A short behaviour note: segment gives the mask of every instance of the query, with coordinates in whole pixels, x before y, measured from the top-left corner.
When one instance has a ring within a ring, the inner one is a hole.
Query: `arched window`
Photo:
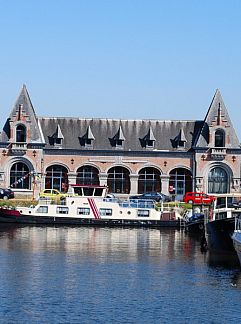
[[[28,166],[25,164],[21,162],[20,162],[13,164],[13,165],[10,170],[10,186],[13,188],[31,189],[31,177]]]
[[[227,193],[228,191],[228,177],[227,173],[223,168],[219,167],[215,167],[209,171],[208,180],[208,193]]]
[[[67,192],[68,190],[68,176],[67,174],[68,172],[66,168],[60,165],[55,165],[48,167],[46,170],[45,185],[45,189],[56,189],[62,192]]]
[[[182,199],[183,195],[187,192],[192,191],[192,175],[190,171],[184,168],[174,168],[170,173],[169,185],[169,189],[171,194],[175,194],[177,200]]]
[[[217,131],[216,129],[215,136],[215,147],[225,147],[225,132],[223,130],[219,129]]]
[[[151,167],[147,167],[140,170],[139,174],[138,183],[138,193],[153,192],[153,191],[160,192],[161,192],[161,186],[160,171],[155,168]]]
[[[130,183],[129,172],[126,168],[118,166],[119,167],[112,167],[108,172],[107,184],[109,188],[109,191],[113,193],[120,193],[129,194],[130,190]]]
[[[77,175],[76,182],[77,184],[90,185],[99,185],[99,173],[98,169],[92,166],[81,166],[77,171]]]
[[[16,128],[16,142],[26,142],[26,130],[25,126],[21,125],[18,125]]]

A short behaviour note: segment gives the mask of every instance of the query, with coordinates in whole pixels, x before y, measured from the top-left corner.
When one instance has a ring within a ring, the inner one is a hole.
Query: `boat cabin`
[[[213,210],[213,220],[216,220],[228,218],[237,217],[241,216],[241,194],[239,193],[230,193],[228,194],[220,194],[216,195],[216,200],[214,201]]]
[[[108,188],[107,186],[89,185],[85,185],[71,184],[69,187],[69,189],[68,194],[76,196],[89,197],[101,197],[103,198],[107,196]]]

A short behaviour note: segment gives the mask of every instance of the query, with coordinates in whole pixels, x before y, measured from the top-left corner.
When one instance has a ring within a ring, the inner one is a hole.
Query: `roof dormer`
[[[53,142],[52,142],[54,146],[59,147],[59,148],[62,147],[64,137],[63,135],[60,127],[58,123],[55,133],[52,136],[52,138]]]
[[[109,139],[112,146],[113,146],[117,148],[123,148],[123,144],[125,140],[125,137],[123,133],[121,125],[120,125],[118,130],[116,134],[115,133],[114,137]]]
[[[141,139],[140,138],[141,146],[143,147],[153,149],[155,145],[156,138],[155,138],[151,127],[150,127],[146,135]]]
[[[174,143],[176,148],[185,148],[186,142],[187,142],[184,132],[183,128],[181,128],[178,135],[174,138]]]
[[[79,138],[80,142],[80,145],[85,147],[87,148],[91,148],[93,147],[93,143],[95,139],[95,138],[92,132],[90,125],[89,125],[86,132],[83,136]]]

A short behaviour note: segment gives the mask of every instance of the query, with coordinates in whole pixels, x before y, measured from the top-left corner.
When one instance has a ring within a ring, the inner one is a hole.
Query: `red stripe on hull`
[[[13,210],[5,208],[0,208],[0,215],[13,216],[21,216],[20,212],[16,210]]]

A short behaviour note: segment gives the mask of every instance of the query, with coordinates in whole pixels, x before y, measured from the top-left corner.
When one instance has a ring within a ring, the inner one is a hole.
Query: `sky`
[[[240,141],[241,141],[241,1],[237,0],[123,0],[46,0],[36,1],[0,0],[0,124],[2,128],[24,83],[26,85],[37,116],[136,119],[187,120],[203,120],[206,114],[216,89],[219,88]]]

